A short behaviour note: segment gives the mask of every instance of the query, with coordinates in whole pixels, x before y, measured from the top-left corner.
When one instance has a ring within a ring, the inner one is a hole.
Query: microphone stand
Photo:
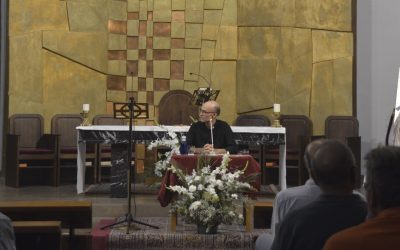
[[[213,133],[213,126],[212,117],[209,121],[210,123],[211,139],[212,150],[210,154],[213,155],[215,154],[214,150],[214,146]]]
[[[211,88],[211,82],[205,78],[205,77],[199,74],[190,72],[189,74],[191,75],[195,75],[200,77],[207,83],[209,88]]]
[[[128,106],[129,110],[129,131],[128,154],[128,158],[127,156],[128,164],[128,168],[127,172],[128,178],[127,182],[128,190],[128,210],[123,220],[105,226],[101,228],[102,230],[108,228],[127,222],[127,227],[126,234],[129,234],[130,227],[131,223],[136,223],[142,225],[148,226],[157,229],[159,229],[159,227],[142,222],[134,219],[134,218],[131,212],[131,201],[132,193],[131,189],[132,177],[134,180],[134,173],[135,171],[133,167],[132,169],[132,150],[133,146],[132,137],[132,128],[134,113],[135,102],[133,97],[130,97]]]

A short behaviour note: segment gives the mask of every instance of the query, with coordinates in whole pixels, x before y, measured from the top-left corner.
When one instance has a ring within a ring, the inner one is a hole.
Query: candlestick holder
[[[84,111],[84,110],[80,113],[81,117],[82,115],[83,121],[81,124],[81,126],[89,126],[92,124],[89,121],[88,117],[89,111]]]
[[[272,127],[282,127],[282,125],[280,123],[280,112],[273,112],[273,114],[272,114],[274,119],[273,122]]]

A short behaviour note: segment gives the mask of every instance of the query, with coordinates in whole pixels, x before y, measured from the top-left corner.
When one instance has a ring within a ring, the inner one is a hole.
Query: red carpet
[[[111,230],[110,228],[109,228],[102,230],[101,227],[108,225],[115,222],[115,219],[104,219],[95,225],[95,226],[92,231],[92,250],[107,250],[107,245],[109,234]]]

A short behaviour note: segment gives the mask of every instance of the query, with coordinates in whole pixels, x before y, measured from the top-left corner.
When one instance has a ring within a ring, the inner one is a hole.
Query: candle
[[[273,111],[277,113],[281,112],[280,111],[280,104],[273,104]]]
[[[90,105],[88,104],[83,104],[83,107],[82,108],[84,112],[89,112],[90,108]]]

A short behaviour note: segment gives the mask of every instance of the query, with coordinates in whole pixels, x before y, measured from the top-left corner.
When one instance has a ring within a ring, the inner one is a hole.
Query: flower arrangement
[[[231,173],[228,168],[228,164],[230,160],[228,153],[223,156],[222,164],[214,169],[208,164],[204,157],[200,157],[197,169],[193,171],[191,175],[184,175],[181,169],[171,166],[170,168],[172,172],[176,173],[180,181],[181,185],[170,186],[169,189],[179,194],[177,200],[172,204],[171,211],[180,214],[186,223],[192,223],[197,225],[199,232],[199,227],[206,228],[205,233],[212,233],[219,224],[226,224],[239,223],[243,222],[243,217],[241,213],[237,213],[236,209],[235,200],[242,200],[243,192],[255,190],[247,183],[239,180],[246,170],[247,166],[242,170],[237,170]]]
[[[150,150],[154,148],[154,147],[158,147],[162,146],[170,148],[171,150],[166,152],[165,154],[159,156],[160,160],[155,163],[155,165],[154,172],[156,176],[161,177],[162,177],[165,172],[170,165],[170,161],[173,154],[179,154],[179,150],[180,144],[178,137],[176,133],[172,131],[170,131],[165,127],[161,125],[160,126],[160,127],[166,129],[167,131],[166,135],[161,139],[152,142],[147,148]]]

